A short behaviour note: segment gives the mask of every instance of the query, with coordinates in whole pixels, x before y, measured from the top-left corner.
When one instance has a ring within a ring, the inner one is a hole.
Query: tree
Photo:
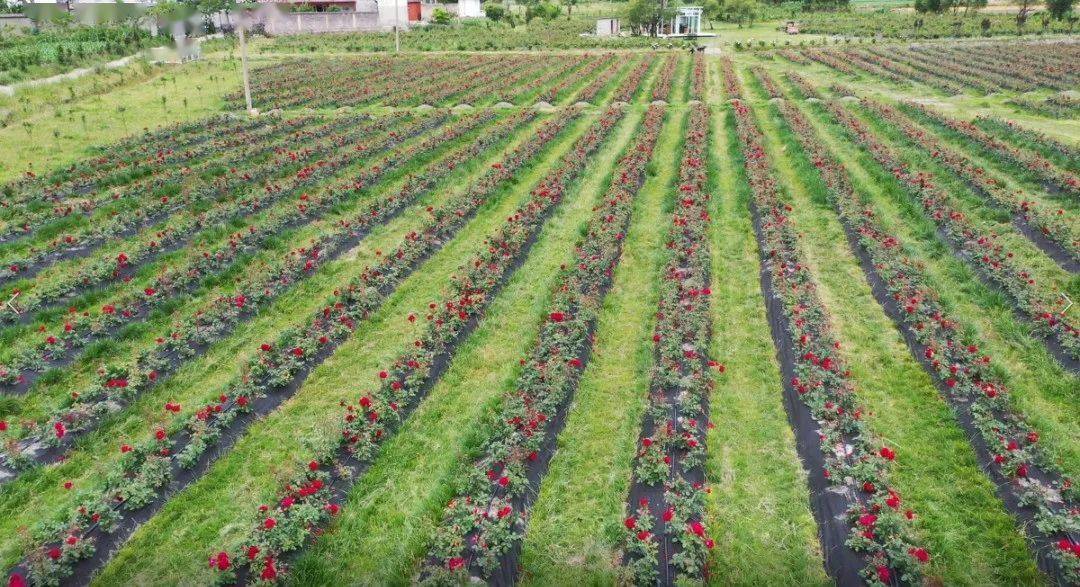
[[[1018,35],[1022,35],[1023,33],[1026,22],[1031,11],[1031,0],[1021,0],[1021,5],[1019,10],[1015,17]]]
[[[483,4],[483,9],[484,13],[487,18],[495,22],[499,22],[505,18],[506,14],[506,8],[499,2],[490,1]]]
[[[561,10],[558,5],[547,2],[533,2],[526,5],[524,19],[527,24],[531,22],[534,18],[540,18],[544,20],[551,20],[557,17],[561,14]]]
[[[675,14],[675,9],[669,5],[668,0],[629,0],[624,16],[632,31],[636,34],[643,32],[651,36],[658,35],[664,22],[670,20]]]
[[[1047,10],[1055,19],[1062,20],[1066,19],[1068,15],[1072,12],[1075,0],[1046,0],[1046,6]]]
[[[568,21],[571,17],[572,8],[578,4],[578,0],[561,0],[563,5],[566,6],[567,14]]]
[[[205,33],[210,33],[214,32],[213,15],[220,12],[227,12],[236,6],[235,0],[197,0],[196,9],[203,17]]]
[[[708,26],[709,30],[714,30],[714,21],[723,19],[722,0],[704,0],[702,3],[702,16]]]
[[[917,12],[922,13],[941,13],[946,11],[952,4],[947,0],[915,0],[914,7]]]
[[[437,7],[432,13],[431,22],[437,25],[449,25],[453,19],[453,15],[447,10],[441,7]]]
[[[723,9],[727,19],[737,23],[741,29],[745,22],[748,26],[752,26],[760,8],[760,4],[758,0],[724,0]]]

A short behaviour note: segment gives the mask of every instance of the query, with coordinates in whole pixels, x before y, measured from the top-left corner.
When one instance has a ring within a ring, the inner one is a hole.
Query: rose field
[[[390,37],[342,36],[349,48],[327,49],[332,38],[259,41],[249,55],[251,111],[233,47],[191,62],[98,73],[0,102],[0,394],[0,557],[9,585],[754,585],[1080,585],[1080,289],[1080,37],[860,40],[739,49],[717,44],[689,52],[683,44],[586,42],[567,24],[552,48],[517,50],[518,37],[494,36],[492,51],[393,51]],[[853,28],[868,24],[820,18],[811,26]]]

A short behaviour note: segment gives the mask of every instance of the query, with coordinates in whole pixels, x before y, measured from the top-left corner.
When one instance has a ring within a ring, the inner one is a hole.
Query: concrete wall
[[[28,28],[33,26],[32,20],[20,14],[0,14],[0,27],[13,27]]]
[[[378,3],[378,19],[379,25],[386,30],[392,29],[395,25],[404,28],[408,28],[408,17],[407,0],[383,0]]]
[[[269,34],[278,35],[358,31],[373,31],[384,30],[379,21],[380,14],[376,12],[326,12],[322,13],[286,13],[265,16],[263,21]]]
[[[453,15],[458,15],[458,9],[459,5],[455,3],[449,4],[431,4],[425,3],[421,5],[421,20],[425,22],[430,21],[433,13],[437,8],[443,8]]]

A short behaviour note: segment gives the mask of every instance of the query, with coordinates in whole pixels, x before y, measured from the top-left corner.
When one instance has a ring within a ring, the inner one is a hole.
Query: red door
[[[409,1],[407,5],[408,9],[408,22],[417,22],[421,20],[421,3],[418,1]]]

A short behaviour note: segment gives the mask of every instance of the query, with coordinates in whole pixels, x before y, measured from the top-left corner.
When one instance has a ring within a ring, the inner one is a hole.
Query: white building
[[[484,16],[482,9],[480,0],[458,0],[458,16],[464,18],[478,18]]]
[[[595,34],[598,36],[618,36],[620,33],[620,20],[616,18],[605,18],[596,20],[596,30]]]
[[[676,14],[672,19],[670,25],[670,36],[701,36],[701,24],[703,8],[699,6],[685,6],[679,8]]]

